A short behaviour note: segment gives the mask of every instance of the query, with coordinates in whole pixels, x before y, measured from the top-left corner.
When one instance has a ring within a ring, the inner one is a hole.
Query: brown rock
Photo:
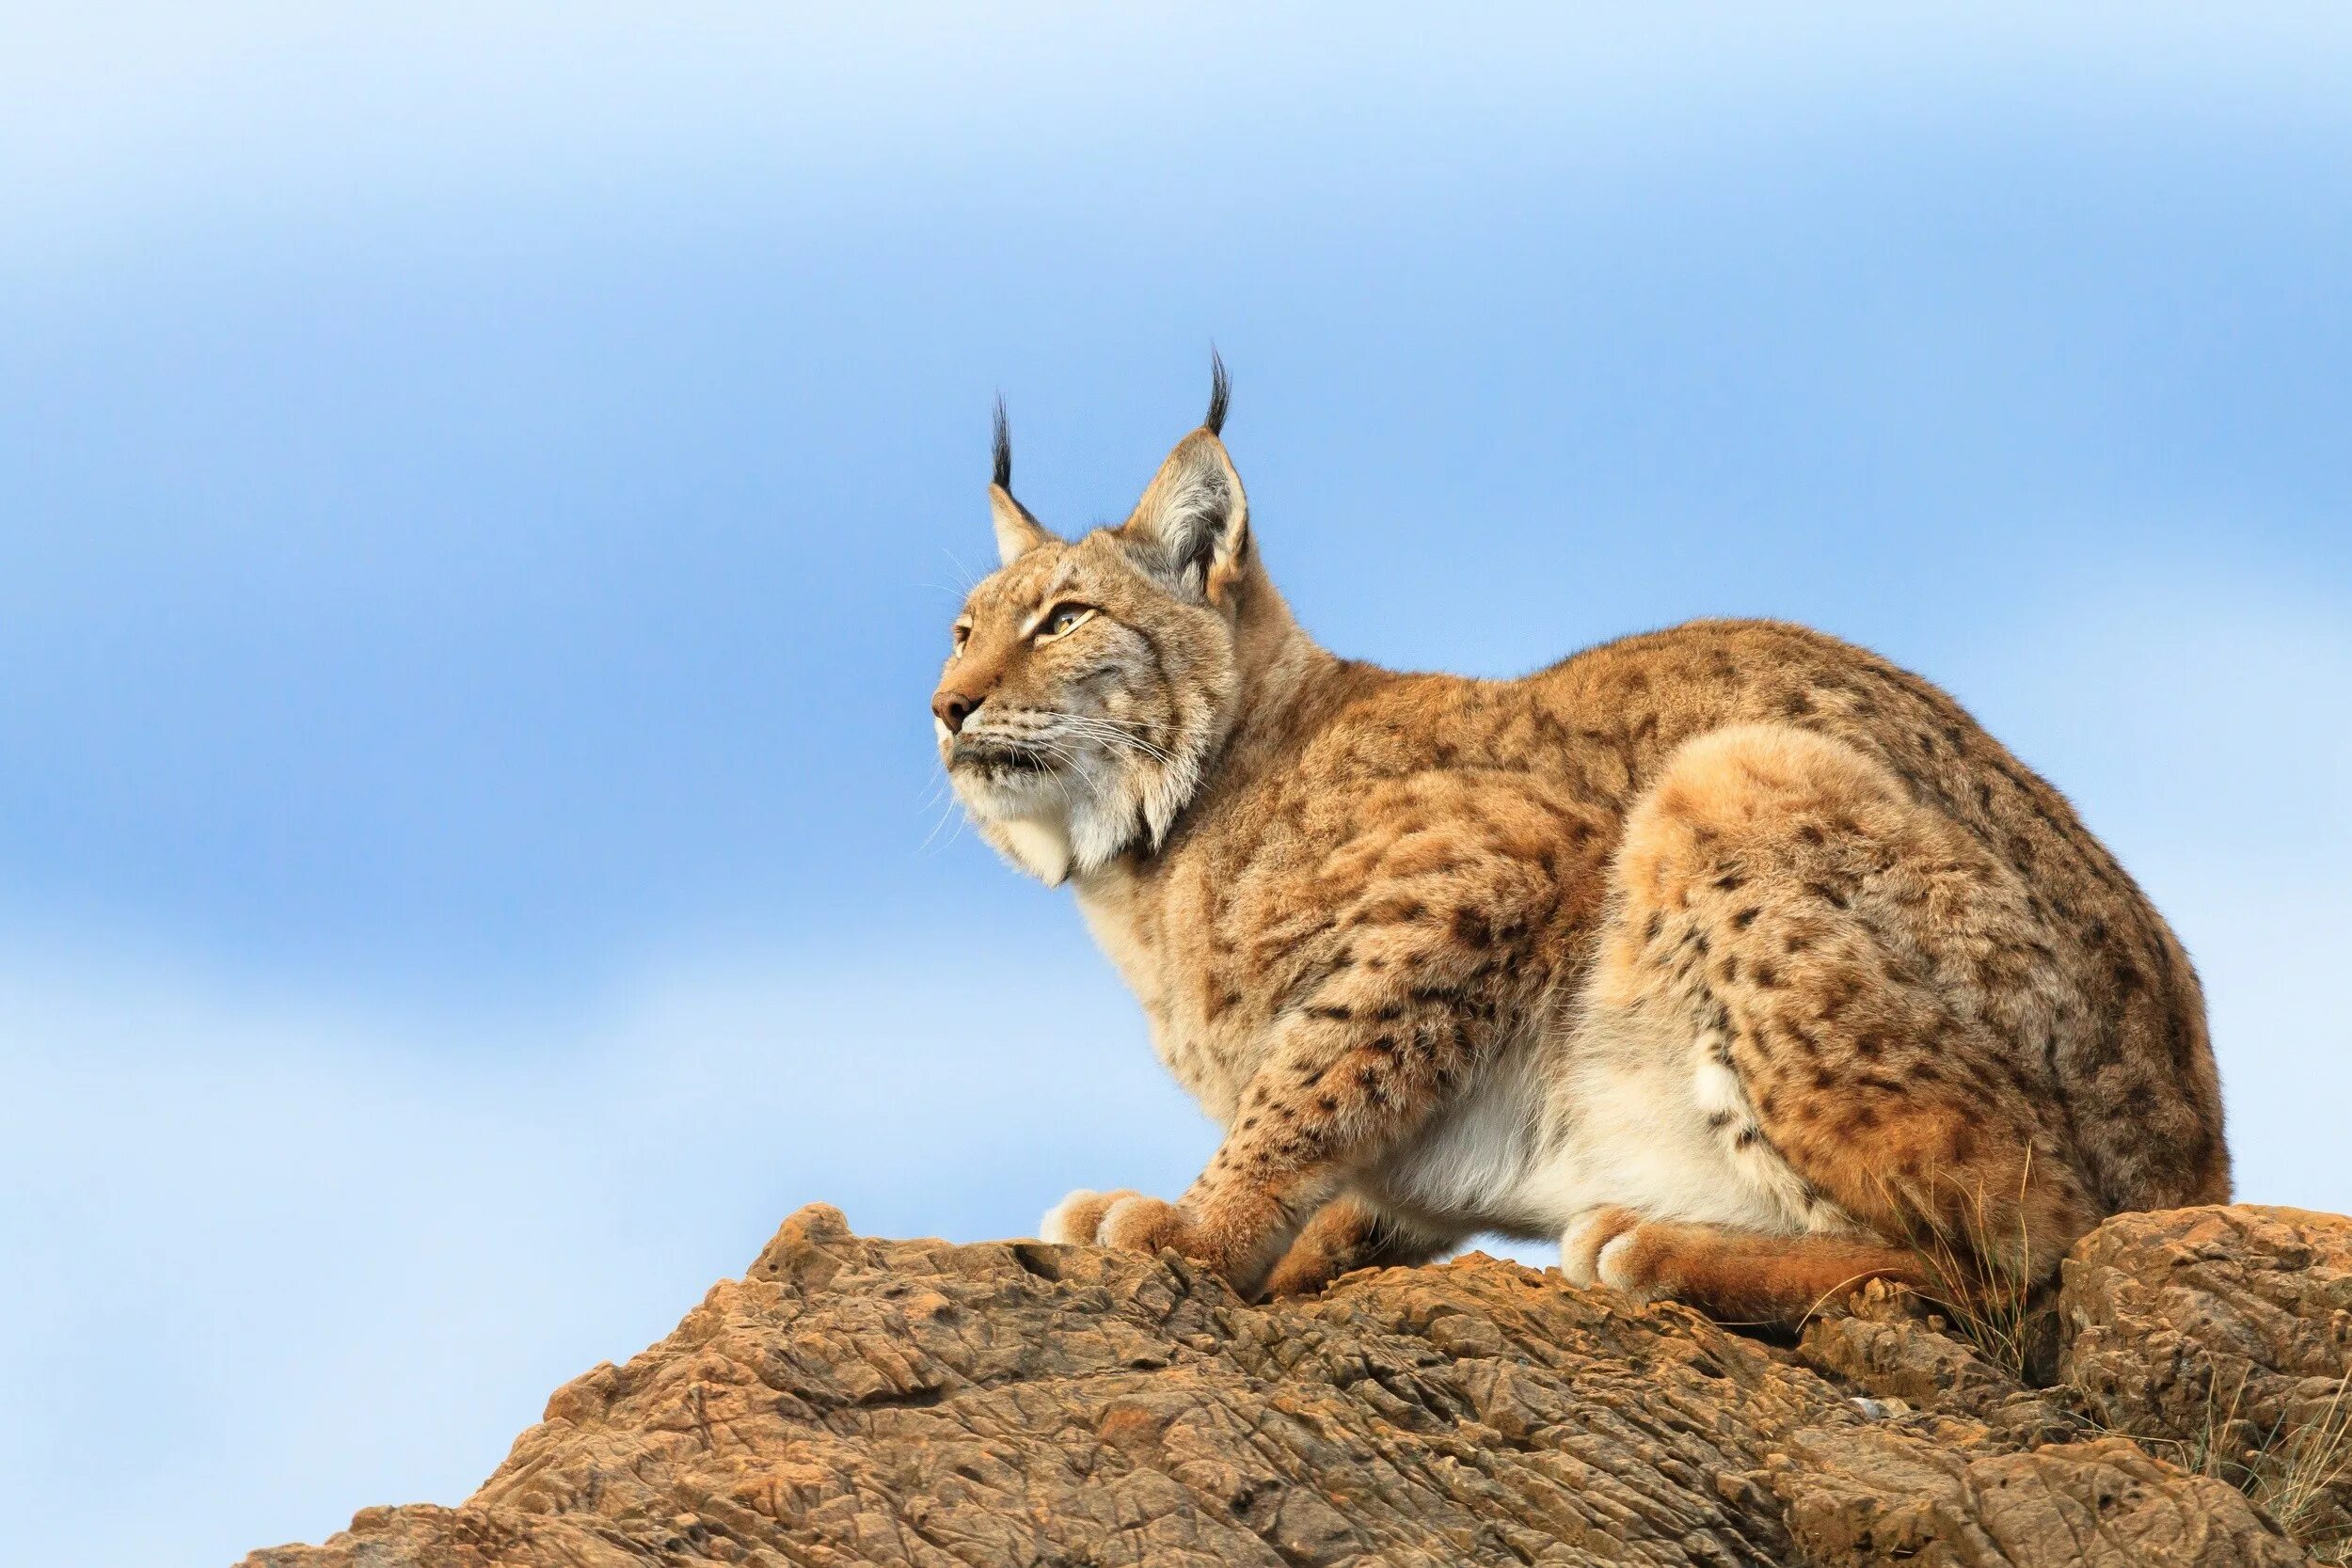
[[[2221,1481],[2183,1474],[2121,1437],[1981,1457],[1891,1433],[1808,1434],[1798,1447],[1806,1467],[1776,1477],[1803,1562],[1823,1566],[1901,1561],[1955,1568],[2139,1568],[2304,1563],[2304,1552],[2265,1528],[2243,1496]]]
[[[461,1506],[370,1509],[323,1546],[262,1550],[245,1568],[643,1568],[643,1564],[2147,1564],[2150,1568],[2300,1562],[2302,1555],[2237,1491],[2116,1438],[2080,1441],[2065,1391],[2029,1389],[1968,1346],[1873,1295],[1790,1349],[1740,1336],[1672,1305],[1642,1307],[1491,1258],[1352,1275],[1318,1298],[1252,1307],[1184,1260],[1017,1243],[879,1242],[852,1236],[836,1212],[814,1207],[790,1218],[742,1280],[723,1282],[662,1341],[622,1367],[601,1366],[562,1388],[482,1490]]]
[[[1815,1318],[1805,1325],[1797,1351],[1804,1362],[1836,1381],[1886,1402],[1897,1412],[1929,1411],[1976,1419],[2017,1445],[2064,1441],[2082,1435],[2090,1429],[2072,1388],[2027,1386],[2019,1369],[2006,1364],[1963,1336],[1950,1332],[1944,1317],[1903,1288],[1873,1280],[1853,1293],[1842,1311]]]
[[[2344,1389],[2352,1363],[2352,1219],[2290,1209],[2240,1206],[2120,1216],[2083,1240],[2064,1265],[2061,1307],[2069,1337],[2061,1370],[2099,1424],[2141,1440],[2152,1451],[2243,1485],[2306,1540],[2352,1544],[2352,1407]]]

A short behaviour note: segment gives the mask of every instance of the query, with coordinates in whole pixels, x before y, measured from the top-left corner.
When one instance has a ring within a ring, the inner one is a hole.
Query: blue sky
[[[405,6],[395,18],[289,7],[93,7],[9,17],[0,94],[0,1242],[19,1265],[0,1317],[0,1494],[53,1557],[194,1564],[335,1529],[362,1503],[462,1497],[563,1378],[654,1338],[802,1201],[830,1199],[876,1233],[1015,1234],[1071,1185],[1182,1186],[1210,1134],[1152,1065],[1139,1022],[1064,902],[1005,871],[946,814],[924,707],[959,591],[983,564],[986,408],[1007,396],[1024,499],[1066,529],[1118,515],[1200,407],[1212,339],[1235,371],[1231,438],[1277,578],[1328,645],[1391,663],[1506,674],[1616,633],[1715,612],[1788,615],[1870,643],[1943,682],[2079,804],[2174,918],[2208,980],[2246,1197],[2352,1210],[2340,1140],[2352,1037],[2331,984],[2352,928],[2352,28],[2339,12],[2153,8],[1510,11],[1438,23],[1420,8],[899,8],[853,20],[759,6]]]

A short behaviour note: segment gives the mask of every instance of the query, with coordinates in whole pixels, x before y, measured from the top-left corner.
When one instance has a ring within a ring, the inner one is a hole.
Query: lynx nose
[[[935,694],[931,706],[934,715],[951,734],[959,734],[967,718],[979,705],[980,700],[954,690],[942,690]]]

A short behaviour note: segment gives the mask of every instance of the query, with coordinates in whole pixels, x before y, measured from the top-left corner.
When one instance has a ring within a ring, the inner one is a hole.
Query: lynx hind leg
[[[1362,1269],[1418,1265],[1431,1260],[1458,1244],[1461,1237],[1436,1235],[1417,1229],[1357,1198],[1342,1196],[1326,1205],[1310,1220],[1268,1278],[1264,1292],[1271,1298],[1316,1293],[1344,1274]]]
[[[1720,730],[1684,746],[1630,817],[1616,868],[1617,907],[1595,978],[1601,1004],[1670,1011],[1718,1096],[1709,1122],[1735,1163],[1762,1180],[1793,1178],[1804,1202],[1823,1200],[1953,1290],[2020,1291],[2045,1280],[2071,1243],[2101,1217],[2072,1145],[2067,1111],[2047,1063],[2051,1030],[2074,1002],[2019,879],[1946,816],[1915,802],[1888,769],[1839,741],[1782,726]],[[1743,1243],[1679,1226],[1612,1243],[1616,1272],[1631,1283],[1703,1295],[1708,1283],[1787,1305],[1812,1285],[1731,1287]],[[1825,1275],[1854,1263],[1822,1239],[1772,1244],[1816,1257]]]
[[[1647,1219],[1631,1210],[1612,1206],[1578,1217],[1563,1239],[1563,1270],[1573,1282],[1603,1285],[1643,1300],[1680,1300],[1728,1324],[1794,1325],[1873,1278],[1889,1278],[1931,1294],[1936,1283],[1917,1251],[1855,1236],[1775,1234],[1720,1225]]]

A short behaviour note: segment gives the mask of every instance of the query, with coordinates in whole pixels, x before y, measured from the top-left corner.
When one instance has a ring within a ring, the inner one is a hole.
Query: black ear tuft
[[[1229,377],[1220,356],[1212,345],[1213,388],[1211,400],[1203,424],[1212,434],[1220,436],[1229,405],[1231,389]]]
[[[1004,403],[1000,393],[994,404],[993,421],[993,483],[1009,492],[1011,474],[1011,453],[1008,420]]]

